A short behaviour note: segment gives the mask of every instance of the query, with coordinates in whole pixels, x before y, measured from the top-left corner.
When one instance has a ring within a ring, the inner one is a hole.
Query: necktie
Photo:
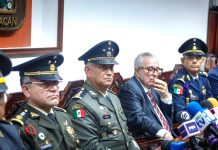
[[[170,132],[171,132],[169,125],[166,119],[163,115],[161,111],[160,110],[160,109],[151,93],[151,92],[150,90],[147,94],[149,97],[151,101],[152,106],[154,109],[156,113],[162,124],[164,128]]]
[[[52,113],[48,113],[48,117],[56,124],[58,123],[54,114]]]

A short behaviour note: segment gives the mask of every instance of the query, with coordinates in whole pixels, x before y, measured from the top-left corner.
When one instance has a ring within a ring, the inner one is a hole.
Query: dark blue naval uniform
[[[211,86],[211,90],[214,97],[214,98],[218,99],[218,65],[215,69],[211,70],[208,74],[208,79]]]
[[[195,101],[200,102],[210,97],[214,97],[212,95],[210,86],[207,78],[207,74],[202,72],[198,74],[198,81],[194,80],[192,76],[188,73],[184,67],[172,78],[172,79],[169,84],[169,92],[172,93],[174,105],[174,116],[180,111],[186,109],[187,104],[191,101]]]
[[[17,129],[14,125],[10,124],[10,122],[2,120],[0,120],[0,150],[22,150],[24,149],[23,144],[20,137]]]

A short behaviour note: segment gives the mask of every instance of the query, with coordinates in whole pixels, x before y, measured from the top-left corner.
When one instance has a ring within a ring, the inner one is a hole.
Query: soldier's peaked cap
[[[90,49],[77,59],[85,62],[85,64],[89,62],[96,64],[119,64],[115,61],[115,57],[118,55],[119,51],[119,46],[115,42],[110,40],[106,40],[99,43]]]
[[[62,55],[58,53],[50,53],[43,55],[16,66],[11,70],[15,71],[19,71],[19,73],[20,77],[27,76],[29,76],[39,80],[48,81],[53,81],[62,80],[62,79],[59,75],[57,68],[63,63],[64,59],[63,55]]]
[[[192,38],[190,39],[189,39],[182,44],[179,48],[178,51],[184,55],[197,55],[202,56],[206,54],[208,50],[208,48],[205,42],[204,42],[200,39],[196,38]]]
[[[7,56],[1,52],[0,53],[0,92],[5,92],[8,88],[6,84],[6,81],[4,77],[8,75],[11,71],[12,67],[12,63],[8,56]]]

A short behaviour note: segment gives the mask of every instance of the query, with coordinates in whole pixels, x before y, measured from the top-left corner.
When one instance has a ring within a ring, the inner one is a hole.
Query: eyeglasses
[[[39,85],[45,89],[49,89],[54,86],[55,86],[59,87],[59,83],[60,85],[61,81],[50,81],[46,82],[38,81],[32,81],[34,82],[29,82],[26,84],[34,84]]]
[[[158,67],[157,68],[151,67],[139,67],[139,69],[146,69],[148,74],[151,75],[153,75],[156,71],[158,75],[162,75],[161,74],[163,71],[163,69]]]

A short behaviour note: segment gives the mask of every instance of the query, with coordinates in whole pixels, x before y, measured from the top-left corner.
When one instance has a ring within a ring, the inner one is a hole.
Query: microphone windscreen
[[[176,120],[179,125],[182,124],[182,123],[187,121],[190,120],[190,116],[188,112],[186,111],[179,111],[176,115]]]
[[[218,103],[216,99],[214,98],[209,98],[206,100],[210,101],[210,102],[213,106],[214,107],[218,107]]]
[[[213,107],[213,106],[210,101],[206,100],[204,100],[200,103],[203,108],[205,108],[212,109]]]
[[[163,142],[162,140],[161,146],[161,150],[170,150],[170,146],[172,142],[173,141],[165,140]]]
[[[194,117],[202,108],[198,102],[193,101],[189,103],[187,107],[187,110],[191,117]]]

